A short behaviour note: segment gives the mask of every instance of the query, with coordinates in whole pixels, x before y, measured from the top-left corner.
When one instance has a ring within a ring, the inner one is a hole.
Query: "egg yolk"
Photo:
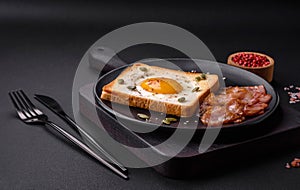
[[[182,91],[183,88],[182,87],[179,83],[172,79],[166,78],[150,78],[143,81],[142,80],[141,86],[144,90],[155,93],[162,94],[176,94]]]

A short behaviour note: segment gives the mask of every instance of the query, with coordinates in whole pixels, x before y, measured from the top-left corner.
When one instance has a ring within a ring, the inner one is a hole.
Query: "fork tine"
[[[25,114],[26,117],[31,117],[31,116],[24,106],[20,100],[20,98],[19,98],[17,93],[15,92],[17,91],[13,91],[12,94],[12,96],[14,99],[18,109],[17,111],[22,112],[24,114]]]
[[[17,91],[13,91],[12,93],[14,97],[15,98],[18,105],[19,105],[20,111],[22,111],[26,109],[25,107],[21,101],[18,94],[17,95]]]
[[[8,93],[15,108],[18,115],[23,121],[31,115],[27,115],[29,114],[25,111],[24,110],[20,104],[19,105],[19,101],[17,97],[16,97],[14,92],[10,92]]]
[[[30,109],[30,106],[29,105],[23,96],[20,92],[20,90],[17,90],[16,93],[22,103],[26,109]]]
[[[11,100],[14,106],[17,111],[21,111],[21,109],[16,101],[14,97],[14,95],[12,95],[12,92],[10,92],[8,93]]]
[[[20,92],[23,96],[31,108],[31,109],[35,114],[39,115],[43,115],[42,111],[41,111],[35,106],[24,92],[21,88]]]
[[[24,106],[26,111],[30,113],[32,116],[36,116],[37,115],[33,110],[34,108],[30,105],[33,105],[30,101],[28,97],[27,97],[24,92],[22,94],[22,90],[18,90],[17,92],[16,90],[16,93],[18,96],[20,100]],[[25,95],[27,98],[27,101],[25,97]]]
[[[22,94],[24,98],[32,109],[36,108],[34,104],[32,103],[28,97],[24,92],[22,89],[20,90],[19,90],[21,94]]]

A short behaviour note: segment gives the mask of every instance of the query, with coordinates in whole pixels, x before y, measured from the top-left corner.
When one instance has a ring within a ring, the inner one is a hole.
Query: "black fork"
[[[15,108],[19,118],[24,122],[27,124],[35,125],[39,125],[50,126],[61,134],[69,140],[78,146],[83,150],[96,159],[109,168],[117,174],[125,179],[129,179],[127,178],[129,177],[120,171],[113,165],[108,162],[100,157],[92,151],[92,150],[79,140],[60,127],[54,123],[48,120],[48,117],[32,103],[23,90],[17,90],[8,93],[10,97]]]

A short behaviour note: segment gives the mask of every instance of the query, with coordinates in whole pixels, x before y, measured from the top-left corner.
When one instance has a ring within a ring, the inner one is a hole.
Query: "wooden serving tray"
[[[202,153],[198,153],[199,144],[201,140],[201,134],[195,134],[193,138],[187,146],[176,156],[164,163],[153,167],[157,172],[165,176],[173,178],[188,178],[198,176],[205,176],[219,174],[224,171],[227,172],[235,168],[264,161],[271,156],[279,154],[288,147],[298,146],[300,144],[299,140],[300,130],[300,112],[292,107],[285,101],[281,101],[276,111],[268,118],[259,124],[261,130],[259,133],[237,134],[233,131],[222,134],[206,152]],[[162,129],[155,130],[155,132],[144,134],[135,133],[131,131],[124,125],[120,125],[113,115],[108,113],[100,107],[96,106],[93,95],[93,84],[84,85],[80,90],[80,110],[81,114],[96,124],[99,117],[109,135],[125,145],[136,147],[147,147],[158,144],[168,138],[167,132]],[[150,159],[142,155],[138,151],[132,153],[143,161],[148,163]],[[158,156],[167,156],[170,149],[166,148],[163,154],[156,152]],[[98,115],[93,111],[97,109]],[[170,143],[167,147],[173,147]]]

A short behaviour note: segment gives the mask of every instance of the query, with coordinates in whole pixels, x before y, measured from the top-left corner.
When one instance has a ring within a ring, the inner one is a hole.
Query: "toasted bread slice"
[[[183,117],[189,117],[193,115],[199,107],[199,105],[210,92],[218,89],[219,85],[218,76],[212,74],[192,73],[168,69],[155,66],[151,66],[141,63],[136,63],[127,68],[114,80],[102,88],[101,99],[117,103],[150,110]],[[169,84],[163,88],[159,89],[156,91],[152,89],[146,89],[140,85],[147,79],[162,80],[172,83],[171,85],[176,90],[171,93],[168,93]]]

